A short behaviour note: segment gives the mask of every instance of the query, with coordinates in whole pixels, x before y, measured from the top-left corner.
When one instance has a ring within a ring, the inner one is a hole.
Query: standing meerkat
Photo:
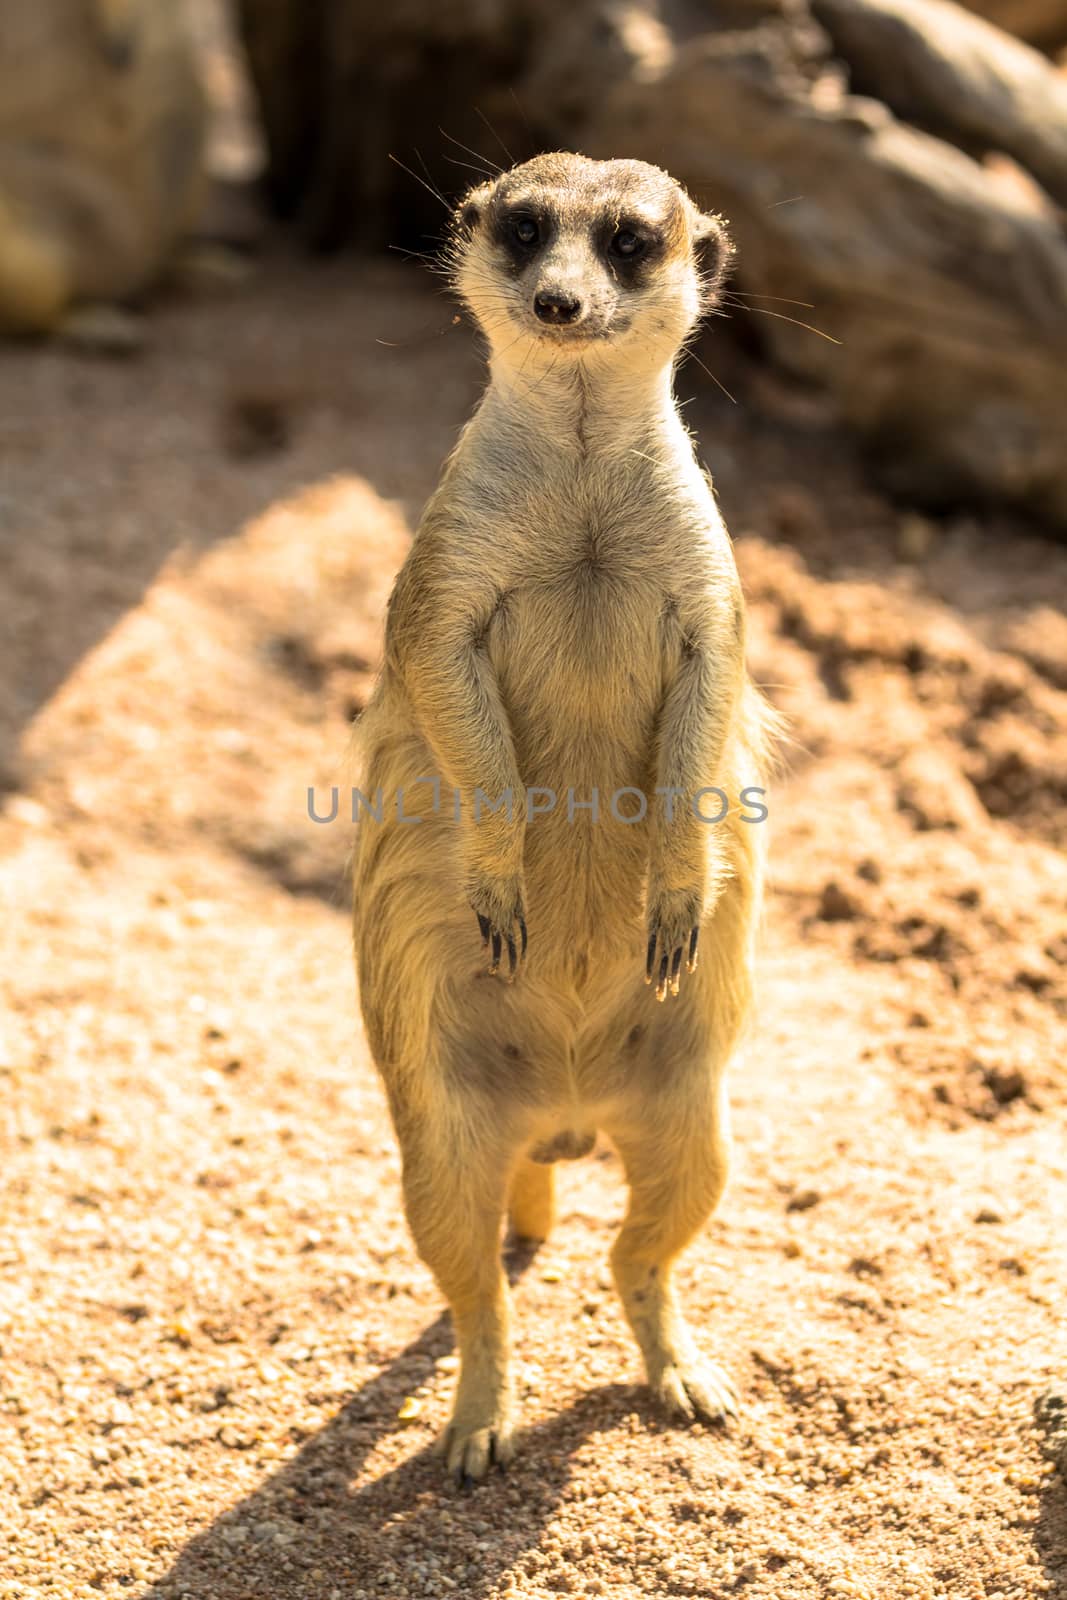
[[[471,191],[456,215],[451,261],[455,285],[489,341],[491,381],[427,508],[390,600],[383,672],[361,726],[361,789],[373,811],[356,832],[353,923],[363,1016],[401,1146],[406,1213],[417,1246],[451,1305],[462,1365],[444,1450],[456,1476],[477,1478],[513,1452],[508,1295],[499,1249],[505,1212],[517,1236],[543,1239],[553,1218],[553,1161],[587,1153],[601,1129],[620,1152],[630,1204],[611,1257],[616,1283],[655,1393],[677,1415],[712,1419],[734,1410],[733,1390],[722,1370],[699,1353],[675,1302],[671,1264],[715,1208],[726,1178],[728,1131],[723,1075],[748,1009],[764,832],[743,792],[761,785],[768,715],[744,668],[744,607],[729,539],[671,391],[677,355],[718,286],[729,249],[721,219],[703,215],[669,175],[641,162],[552,154],[536,158]]]

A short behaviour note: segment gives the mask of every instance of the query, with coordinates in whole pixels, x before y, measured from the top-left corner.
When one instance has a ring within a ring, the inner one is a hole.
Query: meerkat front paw
[[[495,878],[481,877],[468,881],[468,898],[476,916],[481,934],[483,949],[490,951],[489,972],[493,976],[500,971],[503,950],[507,950],[507,975],[509,981],[513,980],[526,955],[528,940],[521,880],[516,877]]]
[[[677,996],[679,992],[681,967],[684,955],[688,974],[696,969],[700,927],[701,897],[697,892],[663,892],[650,899],[645,978],[646,984],[656,983],[656,999],[662,1002],[670,995]]]

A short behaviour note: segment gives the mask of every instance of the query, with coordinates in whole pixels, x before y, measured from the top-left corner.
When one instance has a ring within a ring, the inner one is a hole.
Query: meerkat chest
[[[515,574],[514,589],[553,631],[570,639],[579,655],[656,621],[665,606],[701,562],[704,539],[703,508],[641,482],[612,484],[600,474],[590,486],[579,477],[532,501],[527,527],[516,542],[523,553]]]
[[[661,530],[650,527],[624,505],[585,501],[577,494],[569,506],[556,505],[524,539],[526,557],[512,572],[489,634],[489,647],[505,698],[513,713],[545,726],[567,727],[582,739],[643,737],[661,697],[665,670],[665,620],[670,614],[674,576],[679,564]]]
[[[548,628],[560,648],[567,648],[579,658],[598,653],[620,635],[641,627],[660,612],[671,579],[659,567],[651,551],[650,529],[627,508],[611,501],[587,499],[576,493],[569,503],[544,508],[536,534],[528,540],[528,555],[513,584],[516,604],[530,613],[537,626]]]

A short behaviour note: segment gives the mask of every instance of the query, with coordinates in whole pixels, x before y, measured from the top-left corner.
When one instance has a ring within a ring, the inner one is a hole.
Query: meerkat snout
[[[680,185],[662,170],[637,160],[594,161],[578,155],[559,153],[537,157],[470,191],[456,214],[449,261],[456,286],[498,354],[529,369],[541,349],[554,364],[570,350],[576,360],[609,357],[615,351],[671,358],[711,301],[731,252],[721,218],[702,214]]]
[[[580,299],[560,290],[539,290],[534,297],[534,312],[541,321],[551,324],[566,324],[575,322],[580,316],[582,309],[582,303]]]

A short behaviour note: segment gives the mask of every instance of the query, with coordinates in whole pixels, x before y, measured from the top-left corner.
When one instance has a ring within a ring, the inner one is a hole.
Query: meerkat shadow
[[[351,1584],[373,1595],[412,1591],[444,1574],[468,1600],[485,1600],[505,1573],[534,1548],[565,1495],[575,1458],[589,1440],[635,1414],[651,1423],[655,1410],[641,1385],[611,1383],[588,1389],[572,1404],[520,1433],[520,1454],[506,1471],[494,1470],[482,1483],[460,1486],[449,1477],[432,1440],[397,1465],[357,1487],[352,1486],[379,1443],[398,1427],[397,1412],[402,1397],[421,1384],[453,1344],[450,1316],[444,1311],[356,1394],[322,1429],[307,1439],[286,1464],[191,1539],[166,1572],[141,1592],[140,1600],[261,1600],[264,1595],[318,1591],[319,1580]],[[518,1276],[535,1252],[528,1244],[509,1260],[509,1275]],[[457,1527],[454,1515],[459,1503],[476,1509],[465,1527]],[[472,1521],[492,1532],[474,1532]]]
[[[521,1236],[509,1231],[504,1240],[502,1262],[509,1284],[513,1288],[532,1264],[544,1242],[540,1239]]]
[[[376,1447],[400,1426],[396,1415],[403,1399],[428,1379],[437,1363],[455,1349],[450,1313],[445,1310],[362,1387],[323,1428],[305,1440],[292,1458],[190,1540],[166,1572],[142,1591],[139,1600],[261,1600],[265,1594],[288,1592],[304,1578],[314,1587],[316,1571],[382,1595],[428,1579],[427,1553],[443,1552],[441,1570],[452,1575],[463,1563],[463,1551],[450,1520],[458,1499],[478,1504],[478,1521],[507,1532],[484,1548],[471,1548],[461,1591],[472,1600],[488,1595],[502,1574],[534,1546],[565,1491],[574,1456],[590,1438],[637,1414],[644,1425],[666,1427],[643,1384],[610,1383],[587,1390],[571,1405],[519,1433],[520,1456],[506,1471],[494,1470],[483,1483],[459,1486],[448,1475],[432,1439],[394,1468],[353,1487]],[[510,1283],[515,1285],[536,1257],[541,1241],[507,1236],[502,1260]],[[515,1495],[520,1484],[524,1516],[521,1531],[515,1524]]]
[[[1067,1595],[1067,1447],[1065,1447],[1059,1470],[1045,1480],[1039,1495],[1034,1530],[1034,1545],[1052,1596]]]

